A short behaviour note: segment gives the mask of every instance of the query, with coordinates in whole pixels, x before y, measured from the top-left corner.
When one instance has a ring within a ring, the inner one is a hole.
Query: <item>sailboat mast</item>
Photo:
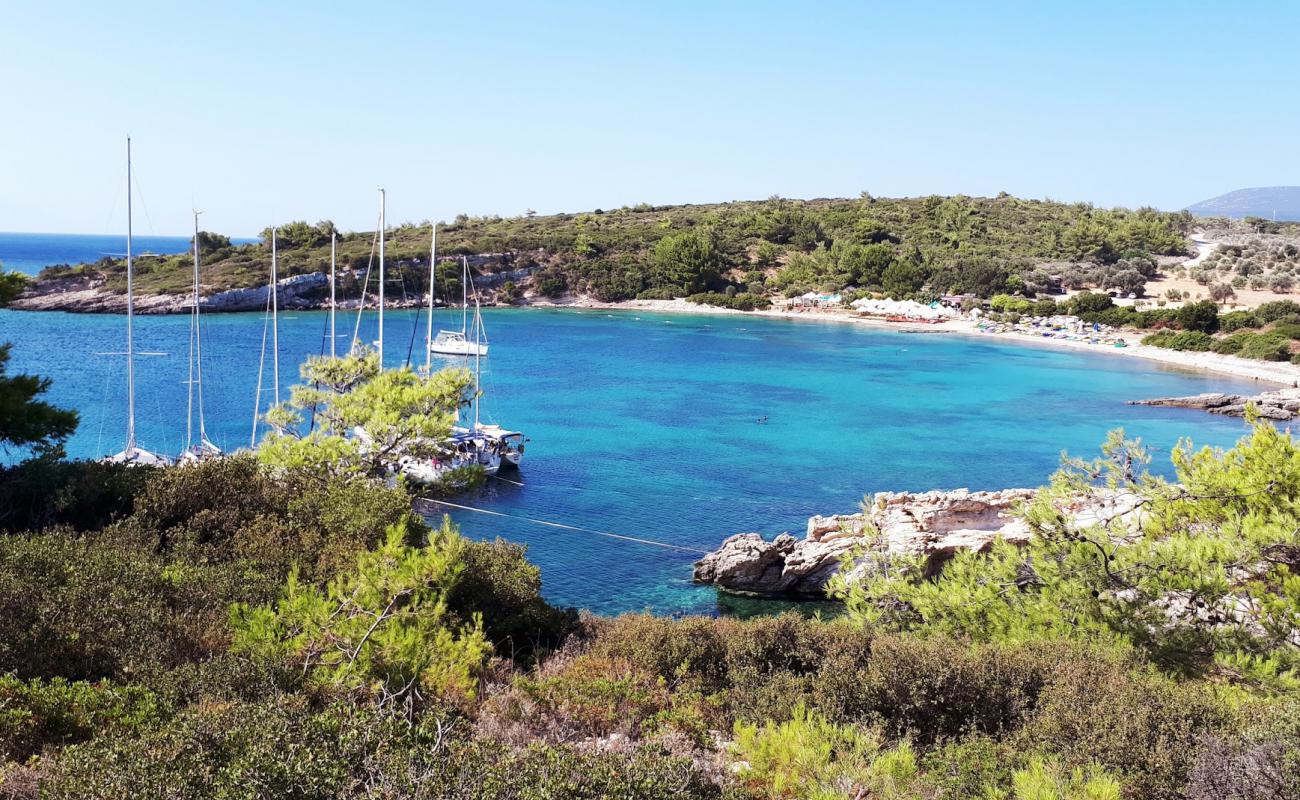
[[[383,369],[384,343],[384,316],[385,294],[385,250],[386,228],[385,216],[386,196],[385,189],[379,189],[380,197],[379,265],[378,308],[378,335],[377,342],[379,357],[380,369]]]
[[[478,431],[480,422],[479,407],[479,399],[481,392],[481,364],[482,348],[480,343],[482,326],[477,291],[475,292],[476,306],[474,321],[475,347],[475,384],[474,407],[474,431]],[[466,284],[469,280],[468,272],[466,266]]]
[[[468,332],[468,304],[468,274],[467,258],[462,256],[462,298],[463,315],[462,328],[461,332],[463,337],[467,338]]]
[[[280,402],[280,395],[279,388],[280,382],[279,365],[278,328],[278,279],[277,242],[278,228],[273,228],[272,233],[271,297],[272,315],[273,363],[273,393],[274,403],[278,406]]]
[[[194,296],[193,322],[194,340],[194,378],[196,387],[197,399],[199,445],[203,446],[207,440],[204,414],[201,323],[200,300],[200,264],[198,216],[200,212],[194,212],[195,222]]]
[[[189,341],[189,354],[188,363],[189,375],[187,383],[187,409],[186,434],[184,452],[190,451],[193,441],[193,418],[195,375],[195,342],[198,304],[198,264],[199,254],[198,231],[198,212],[194,211],[193,263],[194,267],[193,304],[191,312],[191,321]]]
[[[330,337],[330,358],[336,358],[336,334],[335,330],[336,312],[336,245],[337,233],[331,231],[331,254],[330,287],[329,325]]]
[[[431,374],[431,366],[433,335],[433,316],[435,301],[436,269],[436,221],[432,223],[429,280],[429,301],[426,336],[426,361],[425,370],[427,374]]]
[[[127,364],[128,410],[127,439],[124,453],[128,458],[136,449],[135,425],[135,401],[133,327],[133,265],[132,242],[133,233],[132,206],[131,139],[127,137],[127,230],[126,253],[127,289]]]

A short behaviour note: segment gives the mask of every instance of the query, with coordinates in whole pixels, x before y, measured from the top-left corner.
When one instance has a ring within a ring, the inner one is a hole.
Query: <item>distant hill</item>
[[[1277,186],[1240,189],[1188,206],[1187,210],[1197,216],[1219,216],[1238,219],[1250,216],[1272,219],[1275,213],[1278,221],[1300,221],[1300,186]]]

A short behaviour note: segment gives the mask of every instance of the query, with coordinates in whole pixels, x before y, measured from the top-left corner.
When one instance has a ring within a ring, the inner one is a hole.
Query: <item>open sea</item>
[[[125,233],[97,235],[0,232],[0,266],[7,270],[34,275],[47,265],[92,263],[107,255],[120,257],[125,254]],[[134,254],[173,254],[187,251],[191,245],[191,236],[146,236],[137,234],[133,238]],[[234,243],[251,242],[255,239],[231,238]]]
[[[658,613],[734,611],[736,602],[689,583],[694,554],[601,535],[606,532],[706,551],[741,530],[802,535],[808,515],[854,511],[864,493],[886,490],[985,489],[1042,485],[1059,462],[1061,452],[1093,456],[1108,430],[1121,426],[1153,447],[1156,467],[1168,472],[1168,450],[1181,438],[1228,447],[1246,431],[1243,422],[1187,410],[1124,405],[1131,398],[1257,389],[1252,382],[1191,372],[1099,353],[1014,344],[990,337],[898,332],[830,322],[586,310],[490,309],[483,312],[492,352],[484,362],[484,419],[523,431],[531,438],[521,472],[508,472],[456,503],[496,513],[450,512],[467,535],[523,542],[542,571],[545,595],[554,602],[606,613],[648,609]],[[96,457],[122,448],[126,409],[123,316],[0,311],[0,341],[14,342],[10,372],[35,372],[54,379],[48,400],[80,411],[81,426],[67,447],[73,457]],[[248,446],[264,321],[260,313],[205,316],[205,389],[209,433],[227,451]],[[139,442],[148,449],[173,454],[182,449],[185,426],[188,317],[137,317],[137,349],[154,353],[137,358]],[[280,339],[283,392],[297,380],[297,364],[325,348],[325,312],[282,313]],[[424,320],[411,310],[386,313],[387,364],[401,365],[413,340],[418,355]],[[339,314],[340,348],[345,347],[356,317]],[[361,337],[374,340],[374,314],[364,317]]]

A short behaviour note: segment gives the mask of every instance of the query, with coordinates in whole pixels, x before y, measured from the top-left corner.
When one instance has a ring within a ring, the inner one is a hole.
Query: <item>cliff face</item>
[[[1019,545],[1029,542],[1033,532],[1014,512],[1037,495],[1033,488],[975,492],[962,489],[947,491],[878,493],[864,513],[810,517],[804,539],[785,533],[768,542],[758,533],[735,534],[694,565],[694,580],[738,593],[821,596],[833,576],[846,568],[845,557],[852,552],[862,554],[849,560],[845,577],[851,581],[866,577],[882,555],[921,556],[926,573],[934,573],[957,551],[984,551],[1000,539]],[[1059,511],[1080,526],[1111,520],[1127,521],[1136,511],[1136,495],[1102,492],[1063,505]]]
[[[21,310],[58,310],[85,313],[124,313],[126,309],[126,294],[108,290],[102,277],[73,276],[34,282],[10,307]],[[316,272],[284,278],[277,283],[278,304],[283,308],[312,308],[320,305],[319,294],[328,289],[328,275]],[[263,285],[258,287],[228,290],[201,297],[200,306],[203,311],[225,312],[263,310],[266,306],[270,287]],[[192,306],[192,296],[188,294],[160,294],[135,297],[135,312],[142,314],[167,314],[188,312]]]

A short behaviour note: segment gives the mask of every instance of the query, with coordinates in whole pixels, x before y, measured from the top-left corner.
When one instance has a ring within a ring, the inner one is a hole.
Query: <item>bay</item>
[[[483,419],[522,430],[531,438],[522,469],[454,502],[497,515],[447,509],[468,536],[522,541],[541,568],[547,599],[604,613],[649,609],[657,613],[712,612],[729,606],[712,591],[689,583],[694,553],[603,536],[611,533],[705,551],[738,531],[801,533],[809,514],[853,511],[865,492],[1039,485],[1046,481],[1064,450],[1091,457],[1111,428],[1122,427],[1153,447],[1156,468],[1167,471],[1170,448],[1185,435],[1204,445],[1229,446],[1246,431],[1241,421],[1180,409],[1127,406],[1126,399],[1215,391],[1258,391],[1256,383],[1184,371],[1106,354],[1009,343],[990,337],[899,332],[848,324],[749,317],[548,309],[487,309],[484,314],[492,352],[484,363]],[[67,446],[73,457],[92,457],[120,450],[126,425],[124,357],[125,326],[122,316],[0,311],[0,341],[15,342],[10,370],[51,376],[50,401],[79,410],[82,424]],[[261,313],[205,316],[207,430],[227,451],[248,446],[264,324]],[[178,453],[184,442],[188,317],[137,317],[137,349],[160,354],[139,357],[138,431],[142,447]],[[281,389],[286,397],[301,361],[326,349],[324,312],[285,312],[281,318]],[[409,347],[418,363],[425,321],[412,310],[386,313],[387,365],[400,366]],[[347,346],[356,316],[339,314],[339,348]],[[375,339],[373,313],[365,315],[361,339]],[[439,312],[441,325],[453,327],[452,314]]]

